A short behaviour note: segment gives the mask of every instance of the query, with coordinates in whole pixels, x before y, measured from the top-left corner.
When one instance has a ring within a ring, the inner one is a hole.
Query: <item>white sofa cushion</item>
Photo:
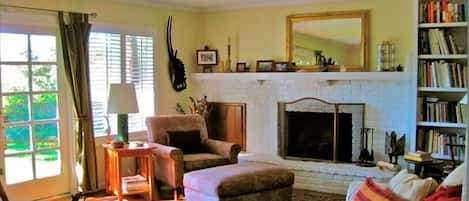
[[[441,186],[454,186],[463,184],[464,172],[466,164],[464,163],[460,165],[449,174],[444,180],[441,184]]]
[[[421,179],[417,175],[408,173],[407,169],[404,169],[392,178],[388,184],[388,189],[401,198],[406,200],[413,201],[419,201],[423,199],[428,195],[432,193],[438,187],[438,183],[432,178]]]

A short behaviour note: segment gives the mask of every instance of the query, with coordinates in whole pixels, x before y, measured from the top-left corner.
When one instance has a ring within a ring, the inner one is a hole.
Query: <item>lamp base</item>
[[[125,143],[128,143],[128,114],[118,114],[117,117],[117,138],[118,141],[121,141]]]

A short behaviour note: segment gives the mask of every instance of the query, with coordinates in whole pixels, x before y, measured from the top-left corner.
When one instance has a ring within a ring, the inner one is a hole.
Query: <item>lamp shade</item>
[[[133,113],[138,113],[138,105],[137,103],[135,90],[133,84],[111,84],[110,86],[110,90],[108,99],[107,112],[110,113],[124,114]]]

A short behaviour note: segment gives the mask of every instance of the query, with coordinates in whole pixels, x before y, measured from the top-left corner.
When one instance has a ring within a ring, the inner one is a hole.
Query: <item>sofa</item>
[[[449,194],[447,193],[441,193],[441,191],[450,189],[451,191],[456,192],[462,191],[462,187],[465,168],[465,162],[455,169],[445,178],[441,184],[438,184],[435,179],[430,178],[420,179],[417,175],[409,173],[405,168],[388,181],[375,181],[374,183],[380,188],[388,192],[394,196],[399,200],[411,201],[430,200],[446,200],[436,198],[438,193],[443,194]],[[353,201],[362,187],[363,188],[365,181],[354,181],[350,183],[346,196],[346,201]],[[454,199],[458,199],[458,195],[453,194],[456,198]],[[459,192],[459,198],[460,200],[461,195]]]

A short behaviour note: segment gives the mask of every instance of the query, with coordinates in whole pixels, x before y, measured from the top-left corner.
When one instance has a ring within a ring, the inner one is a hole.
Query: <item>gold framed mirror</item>
[[[288,61],[294,63],[294,67],[296,71],[324,71],[325,66],[328,71],[343,71],[344,69],[340,69],[341,66],[345,67],[346,71],[368,71],[369,67],[369,11],[365,10],[360,10],[356,11],[347,11],[303,14],[287,15],[287,40],[286,49]]]

